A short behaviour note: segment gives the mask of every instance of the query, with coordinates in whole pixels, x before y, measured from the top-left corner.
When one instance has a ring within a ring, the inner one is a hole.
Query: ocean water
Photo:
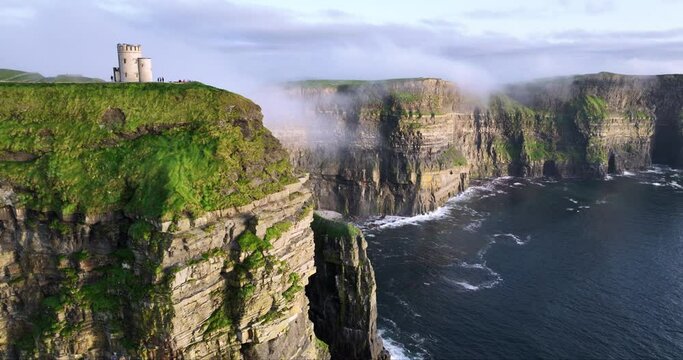
[[[371,220],[363,224],[378,283],[378,307],[380,332],[394,359],[550,358],[603,359],[683,358],[683,178],[683,172],[662,167],[655,167],[645,172],[629,173],[594,181],[553,181],[501,178],[481,183],[455,198],[442,208],[430,214],[409,218],[392,217]]]

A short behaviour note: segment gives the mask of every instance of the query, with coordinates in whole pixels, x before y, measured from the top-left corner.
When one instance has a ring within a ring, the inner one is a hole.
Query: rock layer
[[[329,212],[316,212],[312,226],[316,242],[315,259],[317,269],[305,291],[311,302],[310,317],[314,324],[316,335],[328,344],[332,359],[389,359],[388,353],[383,347],[382,341],[377,334],[376,321],[377,316],[376,297],[376,286],[374,272],[366,253],[367,244],[360,230],[353,225],[342,221],[341,216],[334,218],[329,216]]]

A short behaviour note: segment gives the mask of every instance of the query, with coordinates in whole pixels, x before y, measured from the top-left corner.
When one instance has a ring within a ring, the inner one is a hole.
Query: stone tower
[[[139,76],[139,82],[152,82],[152,67],[151,58],[144,58],[142,57],[137,59],[138,70]]]
[[[114,68],[114,75],[113,77],[115,82],[151,82],[153,78],[152,69],[151,58],[146,58],[142,57],[142,48],[140,44],[135,45],[122,43],[117,44],[118,60],[118,68]]]

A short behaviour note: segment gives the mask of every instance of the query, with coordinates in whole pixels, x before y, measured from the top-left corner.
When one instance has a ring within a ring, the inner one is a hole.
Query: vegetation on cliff
[[[52,211],[66,215],[77,213],[89,215],[123,210],[132,215],[155,219],[172,219],[178,216],[195,216],[203,212],[245,204],[281,189],[283,185],[293,181],[286,154],[277,141],[262,125],[259,107],[241,96],[197,83],[180,84],[18,84],[0,84],[0,181],[10,182],[19,192],[19,203],[35,210]]]

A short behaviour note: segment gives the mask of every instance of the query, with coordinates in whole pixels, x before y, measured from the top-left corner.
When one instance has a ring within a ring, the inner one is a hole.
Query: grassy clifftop
[[[286,154],[276,139],[262,126],[260,108],[247,99],[235,94],[200,84],[36,84],[0,83],[0,182],[10,183],[19,192],[17,201],[31,209],[69,214],[98,214],[122,210],[132,215],[155,219],[171,219],[177,216],[194,216],[206,211],[242,205],[276,191],[293,180]]]

